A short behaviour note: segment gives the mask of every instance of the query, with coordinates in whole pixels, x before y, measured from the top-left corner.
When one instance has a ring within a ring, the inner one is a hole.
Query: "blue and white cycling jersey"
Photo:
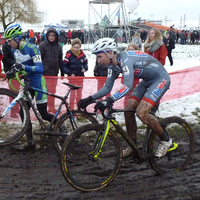
[[[24,41],[23,45],[19,48],[21,49],[12,49],[15,59],[17,63],[25,65],[25,70],[27,73],[27,78],[30,79],[31,79],[31,81],[30,85],[33,87],[40,89],[44,91],[47,91],[45,77],[44,79],[43,72],[43,66],[41,58],[40,52],[37,46],[33,44],[27,43]],[[36,91],[34,95],[35,95],[37,103],[43,103],[47,102],[47,95],[37,92]]]

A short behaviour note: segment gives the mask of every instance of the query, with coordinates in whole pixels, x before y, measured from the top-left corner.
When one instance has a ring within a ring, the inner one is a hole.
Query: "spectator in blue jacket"
[[[63,72],[69,76],[84,76],[84,74],[88,69],[88,61],[86,57],[86,56],[81,48],[82,43],[81,43],[80,39],[77,38],[73,40],[71,45],[72,45],[71,49],[66,52],[66,55],[63,62]]]
[[[61,70],[71,78],[68,78],[68,80],[73,84],[77,83],[75,84],[82,86],[83,84],[83,78],[79,78],[85,76],[84,74],[88,69],[88,61],[86,56],[81,47],[82,44],[80,39],[76,38],[77,39],[72,40],[71,45],[71,49],[66,52],[66,55],[63,62],[63,70]],[[71,94],[70,95],[70,105],[72,109],[74,109],[74,105],[76,105],[76,100],[78,101],[82,96],[82,90],[80,89],[77,91],[72,90]]]

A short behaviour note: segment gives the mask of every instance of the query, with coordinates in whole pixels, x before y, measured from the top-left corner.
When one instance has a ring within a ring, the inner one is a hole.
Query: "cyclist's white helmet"
[[[104,38],[97,40],[94,44],[92,51],[92,54],[96,54],[104,52],[112,51],[116,51],[116,44],[113,39],[109,38]]]

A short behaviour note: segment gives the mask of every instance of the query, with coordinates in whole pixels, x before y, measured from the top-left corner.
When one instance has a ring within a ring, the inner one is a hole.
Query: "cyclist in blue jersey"
[[[12,72],[14,73],[18,71],[26,71],[27,73],[27,78],[32,80],[31,81],[30,85],[33,87],[38,88],[44,91],[47,91],[45,77],[44,79],[43,72],[43,67],[40,52],[37,46],[34,44],[27,43],[23,37],[22,38],[23,31],[22,33],[22,28],[19,24],[15,24],[7,27],[4,33],[4,37],[8,43],[12,48],[12,52],[14,56],[16,62],[11,68]],[[30,88],[30,93],[33,99],[35,97],[37,108],[41,115],[44,120],[50,121],[52,120],[54,115],[51,114],[47,112],[47,95],[35,91],[31,89]],[[16,149],[23,150],[30,150],[35,148],[35,145],[33,140],[32,131],[32,125],[30,120],[29,125],[29,126],[26,133],[27,141],[26,143],[20,146],[16,146]],[[28,102],[27,103],[29,108],[31,107],[30,106]],[[22,114],[21,117],[23,117]]]
[[[170,78],[168,73],[159,61],[158,61],[153,57],[143,52],[139,51],[126,51],[119,53],[116,52],[116,44],[112,39],[108,38],[104,38],[95,42],[92,53],[96,55],[99,64],[103,64],[108,69],[108,73],[106,82],[104,86],[96,93],[84,99],[81,99],[78,103],[78,108],[84,108],[90,101],[98,99],[104,96],[110,92],[113,86],[115,79],[119,72],[123,75],[124,79],[124,83],[119,90],[105,100],[98,101],[95,106],[95,110],[99,110],[103,111],[110,105],[127,94],[132,90],[133,82],[135,78],[143,79],[137,86],[133,91],[129,100],[128,101],[126,108],[136,108],[136,114],[142,122],[152,129],[159,137],[161,141],[160,145],[155,153],[155,156],[160,157],[165,155],[172,144],[172,140],[164,131],[157,119],[157,118],[152,115],[149,115],[149,112],[161,98],[164,94],[169,88],[170,84]],[[133,112],[125,112],[125,118],[126,126],[128,134],[133,141],[137,144],[136,135],[137,128],[135,116]]]

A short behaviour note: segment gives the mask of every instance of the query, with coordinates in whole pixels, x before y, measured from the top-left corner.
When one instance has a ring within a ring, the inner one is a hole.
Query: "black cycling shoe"
[[[35,143],[34,142],[28,143],[26,142],[20,145],[16,145],[12,148],[18,151],[28,151],[36,149],[35,148]]]

